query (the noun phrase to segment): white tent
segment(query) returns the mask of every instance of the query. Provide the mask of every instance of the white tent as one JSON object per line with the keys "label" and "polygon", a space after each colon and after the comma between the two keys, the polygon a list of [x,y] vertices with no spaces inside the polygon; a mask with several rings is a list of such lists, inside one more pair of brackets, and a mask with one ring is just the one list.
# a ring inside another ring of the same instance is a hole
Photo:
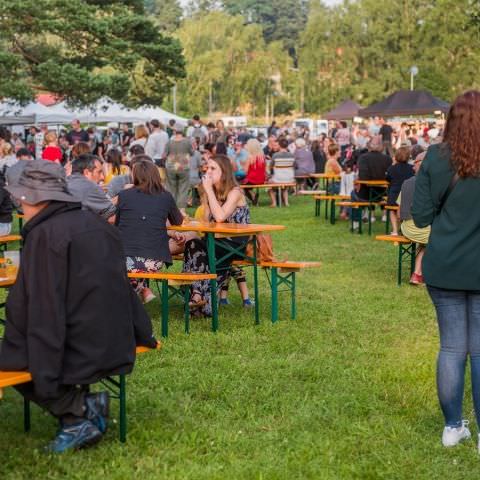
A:
{"label": "white tent", "polygon": [[[92,106],[79,110],[74,110],[70,111],[73,118],[77,118],[83,123],[106,123],[110,122],[127,123],[144,123],[155,118],[166,124],[171,118],[185,126],[187,123],[186,119],[170,113],[158,107],[143,107],[135,109],[128,108],[107,98],[104,98]],[[54,108],[58,107],[64,110],[69,111],[64,102],[50,108]]]}
{"label": "white tent", "polygon": [[187,124],[186,119],[170,113],[160,108],[146,107],[135,109],[130,109],[109,99],[105,98],[93,105],[82,109],[70,109],[64,102],[48,107],[36,102],[31,102],[23,107],[17,103],[8,100],[0,103],[0,125],[28,125],[45,123],[46,124],[68,124],[74,119],[78,119],[83,123],[107,123],[111,122],[126,123],[144,123],[155,118],[166,124],[171,118],[183,125]]}
{"label": "white tent", "polygon": [[48,124],[59,124],[68,123],[73,117],[66,112],[52,110],[39,103],[31,102],[24,106],[8,100],[0,103],[0,124],[7,125],[22,125],[39,124],[43,123]]}

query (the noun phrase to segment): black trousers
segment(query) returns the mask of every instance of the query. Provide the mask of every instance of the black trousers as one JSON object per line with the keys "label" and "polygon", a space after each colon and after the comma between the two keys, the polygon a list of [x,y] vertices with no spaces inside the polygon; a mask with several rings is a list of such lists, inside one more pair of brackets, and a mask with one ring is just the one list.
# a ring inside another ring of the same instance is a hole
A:
{"label": "black trousers", "polygon": [[28,383],[19,385],[14,387],[25,399],[36,404],[48,412],[53,416],[57,418],[64,424],[69,424],[77,422],[84,419],[86,409],[85,402],[85,398],[86,390],[76,386],[70,385],[63,385],[59,387],[57,395],[51,398],[42,398],[35,393],[33,381]]}

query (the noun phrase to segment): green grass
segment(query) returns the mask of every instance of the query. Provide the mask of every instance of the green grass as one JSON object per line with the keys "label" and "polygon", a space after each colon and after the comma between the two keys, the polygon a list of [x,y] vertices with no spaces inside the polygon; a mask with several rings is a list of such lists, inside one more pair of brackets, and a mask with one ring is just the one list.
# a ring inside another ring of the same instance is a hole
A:
{"label": "green grass", "polygon": [[[314,218],[312,199],[295,197],[289,209],[254,208],[252,222],[287,224],[287,231],[274,234],[274,246],[278,256],[296,260],[322,260],[323,268],[298,274],[298,320],[290,321],[288,297],[281,296],[280,323],[270,325],[269,293],[263,272],[261,278],[261,326],[253,325],[253,311],[242,312],[236,287],[231,288],[232,305],[221,310],[219,333],[212,334],[209,320],[193,320],[189,337],[184,334],[179,307],[173,308],[169,337],[160,353],[142,354],[128,383],[129,436],[127,445],[118,443],[118,424],[114,423],[101,444],[92,449],[56,457],[42,454],[42,446],[53,437],[56,427],[54,420],[34,406],[31,434],[22,432],[22,404],[20,396],[10,388],[0,403],[0,478],[7,479],[71,478],[218,479],[461,479],[479,469],[474,441],[450,450],[441,447],[442,417],[436,400],[434,369],[438,341],[434,313],[424,288],[396,285],[396,248],[349,232],[345,221],[332,226],[323,219]],[[148,307],[159,334],[159,306],[156,301]],[[473,420],[469,386],[465,416]],[[373,228],[381,234],[385,225],[376,223]],[[113,418],[118,414],[114,403]]]}

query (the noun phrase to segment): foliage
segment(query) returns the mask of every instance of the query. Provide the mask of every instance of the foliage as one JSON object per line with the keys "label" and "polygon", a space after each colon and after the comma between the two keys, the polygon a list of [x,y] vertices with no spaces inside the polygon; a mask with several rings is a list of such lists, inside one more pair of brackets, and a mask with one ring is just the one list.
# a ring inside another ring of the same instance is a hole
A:
{"label": "foliage", "polygon": [[470,0],[402,0],[389,4],[388,8],[380,8],[377,0],[359,0],[355,2],[346,1],[340,6],[331,10],[321,5],[312,5],[307,26],[301,38],[300,57],[300,67],[305,79],[307,108],[311,111],[326,110],[345,98],[350,97],[363,104],[369,104],[398,89],[410,87],[410,67],[417,64],[420,73],[415,79],[415,87],[430,89],[433,94],[448,100],[467,88],[479,85],[477,69],[480,59],[480,44],[478,32],[470,21],[469,12]]}
{"label": "foliage", "polygon": [[281,41],[287,52],[295,56],[296,47],[300,32],[304,29],[307,20],[308,4],[308,0],[223,0],[223,5],[226,11],[233,15],[242,14],[248,23],[256,23],[262,26],[264,38],[267,43],[274,41]]}
{"label": "foliage", "polygon": [[259,108],[264,104],[266,95],[272,92],[275,75],[280,72],[287,73],[289,60],[277,43],[266,45],[262,37],[261,28],[257,25],[245,25],[241,16],[232,16],[220,11],[216,11],[199,17],[186,19],[176,34],[183,45],[185,58],[187,62],[187,79],[179,84],[180,105],[188,106],[190,112],[204,112],[208,110],[209,95],[212,94],[215,109],[231,113],[240,110],[249,104]]}
{"label": "foliage", "polygon": [[152,19],[162,32],[163,31],[171,33],[175,31],[180,25],[183,12],[182,8],[178,0],[145,0],[145,9],[148,14],[151,15]]}
{"label": "foliage", "polygon": [[[127,380],[129,435],[125,446],[118,442],[118,423],[112,423],[104,441],[94,448],[60,456],[45,455],[40,448],[52,438],[58,426],[54,420],[32,406],[32,432],[23,434],[23,403],[18,393],[9,388],[0,402],[0,458],[3,480],[34,479],[133,479],[139,477],[146,480],[301,479],[323,480],[354,479],[428,480],[437,479],[462,480],[478,470],[477,438],[451,449],[442,448],[440,440],[443,424],[435,390],[435,359],[439,341],[433,308],[424,287],[396,286],[397,248],[363,235],[351,235],[345,221],[333,225],[313,216],[312,198],[294,197],[289,208],[269,209],[265,193],[260,207],[252,210],[252,222],[282,224],[289,228],[274,235],[274,248],[280,258],[322,261],[322,267],[297,275],[297,321],[289,320],[288,293],[280,294],[280,321],[274,327],[270,323],[269,286],[264,274],[260,271],[261,326],[254,326],[253,311],[243,311],[235,283],[230,284],[230,305],[220,311],[220,332],[212,334],[209,320],[192,320],[190,336],[183,333],[183,313],[178,303],[171,310],[170,335],[162,350],[139,356],[133,373]],[[464,415],[473,422],[470,381],[466,380]],[[147,305],[159,333],[159,301]],[[111,418],[118,419],[118,401],[111,400]],[[381,233],[384,223],[374,223],[375,232]],[[253,291],[251,275],[247,283]]]}
{"label": "foliage", "polygon": [[[38,90],[46,90],[61,96],[66,96],[71,103],[88,104],[104,96],[132,105],[144,103],[160,104],[167,89],[175,78],[183,76],[184,68],[180,45],[175,40],[162,36],[152,22],[144,17],[142,0],[1,0],[0,5],[0,97],[6,96],[28,101]],[[139,72],[143,76],[141,89],[136,82]]]}

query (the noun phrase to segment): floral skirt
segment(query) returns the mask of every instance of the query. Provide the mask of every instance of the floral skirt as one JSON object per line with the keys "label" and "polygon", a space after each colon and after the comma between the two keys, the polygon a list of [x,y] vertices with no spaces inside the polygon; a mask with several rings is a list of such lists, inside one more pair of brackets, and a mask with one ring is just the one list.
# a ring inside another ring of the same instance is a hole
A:
{"label": "floral skirt", "polygon": [[[127,271],[130,273],[136,273],[145,272],[154,273],[159,271],[163,268],[164,264],[161,260],[149,259],[142,257],[133,257],[127,256],[126,261]],[[131,284],[137,294],[140,295],[144,289],[148,287],[147,280],[143,279],[130,279]]]}
{"label": "floral skirt", "polygon": [[[209,261],[207,252],[206,243],[203,239],[194,239],[189,241],[185,244],[183,272],[196,273],[210,273],[209,266]],[[202,309],[202,313],[209,316],[212,314],[210,283],[207,279],[203,281],[198,281],[193,283],[191,289],[192,296],[195,294],[200,295],[201,299],[207,302]],[[231,257],[217,266],[217,284],[218,290],[223,289],[227,289],[231,274],[231,264],[235,257]],[[221,258],[228,252],[217,244],[215,252],[216,259]],[[233,240],[230,240],[235,247],[239,244]],[[230,241],[226,239],[222,241]]]}

